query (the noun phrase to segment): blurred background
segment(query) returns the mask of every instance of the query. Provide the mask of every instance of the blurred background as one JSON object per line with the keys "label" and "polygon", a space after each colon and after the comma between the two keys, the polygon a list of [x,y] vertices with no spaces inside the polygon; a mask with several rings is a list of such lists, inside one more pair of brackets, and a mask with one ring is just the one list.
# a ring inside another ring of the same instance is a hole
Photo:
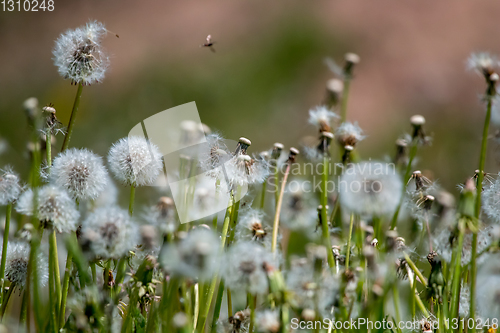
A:
{"label": "blurred background", "polygon": [[[379,159],[395,154],[394,140],[410,129],[409,116],[422,113],[427,119],[426,129],[434,138],[434,144],[421,150],[419,165],[453,193],[455,185],[471,176],[477,166],[484,111],[480,96],[485,87],[481,77],[465,70],[465,61],[472,51],[485,51],[500,54],[499,21],[500,2],[490,1],[294,1],[103,1],[99,0],[71,1],[55,0],[55,12],[0,12],[0,137],[9,144],[0,158],[0,167],[10,163],[25,176],[28,171],[27,141],[29,133],[22,104],[27,97],[37,97],[41,105],[54,102],[60,122],[67,124],[77,88],[59,76],[52,62],[53,41],[66,29],[78,27],[93,19],[103,22],[108,29],[120,35],[118,39],[110,33],[103,43],[111,57],[111,67],[103,84],[85,87],[71,147],[87,147],[104,156],[113,142],[126,135],[135,124],[160,111],[195,100],[203,122],[230,139],[246,136],[252,140],[251,152],[267,149],[276,141],[297,146],[305,135],[316,135],[315,129],[307,124],[308,110],[324,101],[326,81],[334,76],[322,60],[328,56],[342,63],[345,52],[356,52],[362,59],[356,68],[348,108],[348,120],[359,122],[368,137],[358,147],[363,158]],[[498,148],[492,139],[487,171],[497,173]],[[214,37],[216,53],[200,47],[209,33]],[[60,135],[55,152],[63,141]]]}

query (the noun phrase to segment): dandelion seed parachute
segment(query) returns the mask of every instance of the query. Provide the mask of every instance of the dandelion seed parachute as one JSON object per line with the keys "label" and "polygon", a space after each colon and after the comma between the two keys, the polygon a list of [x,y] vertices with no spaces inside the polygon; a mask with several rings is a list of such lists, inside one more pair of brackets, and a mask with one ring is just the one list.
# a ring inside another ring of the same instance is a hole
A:
{"label": "dandelion seed parachute", "polygon": [[492,222],[496,224],[500,224],[500,178],[497,178],[492,184],[483,191],[482,198],[483,203],[482,208],[484,213],[489,217]]}
{"label": "dandelion seed parachute", "polygon": [[153,184],[160,174],[162,167],[162,154],[157,146],[145,138],[136,136],[132,136],[121,139],[112,146],[108,154],[108,162],[110,169],[117,180],[126,185],[135,186],[148,186]]}
{"label": "dandelion seed parachute", "polygon": [[[75,202],[66,191],[53,185],[47,185],[42,187],[38,190],[37,203],[37,218],[49,228],[54,228],[61,233],[68,233],[76,230],[78,226],[78,221],[80,214],[77,209]],[[31,188],[22,194],[17,202],[16,209],[19,213],[24,214],[29,216],[33,215],[33,192]]]}
{"label": "dandelion seed parachute", "polygon": [[226,169],[228,178],[230,184],[243,186],[251,184],[262,183],[266,180],[269,174],[269,164],[264,160],[259,158],[255,159],[246,154],[242,153],[235,156],[226,164]]}
{"label": "dandelion seed parachute", "polygon": [[60,153],[54,160],[50,172],[49,178],[50,182],[66,190],[74,198],[78,200],[92,200],[97,198],[102,191],[106,188],[108,177],[107,171],[103,164],[101,157],[86,149],[80,149],[72,148]]}
{"label": "dandelion seed parachute", "polygon": [[366,216],[383,216],[393,213],[400,201],[403,183],[396,172],[393,164],[389,164],[382,162],[364,162],[355,164],[345,171],[340,180],[339,188],[341,204],[347,211]]}
{"label": "dandelion seed parachute", "polygon": [[222,166],[225,162],[229,161],[232,155],[231,154],[224,142],[224,139],[218,134],[214,134],[206,135],[206,142],[200,150],[199,153],[199,163],[201,168],[206,175],[220,180],[224,179],[223,171]]}
{"label": "dandelion seed parachute", "polygon": [[237,239],[244,241],[253,241],[259,243],[267,249],[271,250],[271,230],[272,228],[265,219],[263,213],[259,210],[254,209],[250,209],[241,213],[241,216],[236,227],[236,235]]}
{"label": "dandelion seed parachute", "polygon": [[[17,285],[17,286],[22,288],[26,285],[27,270],[29,262],[30,252],[30,247],[28,243],[20,242],[9,242],[6,259],[5,274],[6,278],[12,283]],[[38,275],[38,281],[40,285],[45,286],[48,280],[48,263],[46,257],[40,252],[36,256]]]}
{"label": "dandelion seed parachute", "polygon": [[140,241],[140,233],[139,226],[132,221],[127,211],[116,207],[102,207],[89,214],[82,224],[82,235],[83,243],[91,252],[96,258],[113,259],[117,259],[127,255]]}
{"label": "dandelion seed parachute", "polygon": [[73,82],[88,85],[102,82],[109,64],[109,58],[103,50],[101,44],[102,38],[106,35],[107,31],[102,23],[96,21],[92,21],[83,26],[72,30],[68,30],[57,39],[53,50],[54,64],[58,69],[59,74],[66,79],[70,79]]}
{"label": "dandelion seed parachute", "polygon": [[4,169],[0,169],[0,206],[6,205],[15,201],[19,196],[21,194],[22,188],[19,177],[9,166]]}
{"label": "dandelion seed parachute", "polygon": [[490,54],[486,52],[481,52],[477,53],[472,53],[467,60],[467,68],[476,72],[481,75],[490,75],[494,68],[499,66],[499,62],[496,56]]}

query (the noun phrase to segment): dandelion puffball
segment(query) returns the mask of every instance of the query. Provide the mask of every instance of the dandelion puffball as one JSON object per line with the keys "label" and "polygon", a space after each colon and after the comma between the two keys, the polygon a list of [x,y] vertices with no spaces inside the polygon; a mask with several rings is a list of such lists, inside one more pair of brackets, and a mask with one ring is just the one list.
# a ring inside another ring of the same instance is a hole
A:
{"label": "dandelion puffball", "polygon": [[66,190],[74,198],[79,200],[96,199],[99,195],[106,187],[108,178],[107,171],[103,164],[102,158],[86,149],[80,149],[72,148],[61,153],[54,159],[49,178],[52,183]]}
{"label": "dandelion puffball", "polygon": [[103,50],[100,43],[103,36],[106,35],[107,31],[102,23],[94,21],[88,23],[84,26],[72,30],[68,30],[57,39],[53,51],[54,59],[54,64],[58,69],[59,74],[66,79],[70,79],[75,83],[80,83],[84,85],[88,85],[102,82],[109,64],[109,59]]}
{"label": "dandelion puffball", "polygon": [[[69,195],[66,191],[53,185],[47,185],[40,188],[37,195],[37,216],[39,220],[47,224],[48,227],[52,227],[62,233],[68,233],[77,229],[78,225],[78,221],[80,214],[77,209],[75,201]],[[32,189],[29,189],[21,195],[17,203],[16,209],[19,213],[31,216],[33,213],[33,205],[34,201]]]}
{"label": "dandelion puffball", "polygon": [[[29,262],[30,252],[30,247],[28,243],[18,242],[9,242],[7,251],[5,271],[5,278],[22,289],[25,285],[27,276],[27,270]],[[47,260],[43,254],[39,252],[36,258],[37,262],[38,280],[39,284],[43,286],[48,282],[48,265]]]}
{"label": "dandelion puffball", "polygon": [[160,174],[162,167],[162,155],[159,149],[156,145],[142,137],[130,136],[119,140],[111,148],[108,155],[108,163],[111,170],[117,180],[126,185],[137,186],[148,186],[153,184]]}
{"label": "dandelion puffball", "polygon": [[140,240],[140,235],[139,226],[132,221],[127,211],[116,207],[97,208],[94,212],[89,214],[82,224],[82,238],[84,243],[97,258],[111,259],[116,259],[128,255],[129,251],[139,244]]}
{"label": "dandelion puffball", "polygon": [[363,162],[353,165],[345,171],[340,180],[339,185],[339,192],[341,205],[348,211],[361,215],[382,216],[393,213],[400,201],[402,193],[403,184],[392,164],[380,162]]}
{"label": "dandelion puffball", "polygon": [[20,184],[19,176],[15,173],[14,173],[10,167],[4,169],[0,169],[0,206],[6,205],[16,200],[20,194],[22,190],[22,186]]}

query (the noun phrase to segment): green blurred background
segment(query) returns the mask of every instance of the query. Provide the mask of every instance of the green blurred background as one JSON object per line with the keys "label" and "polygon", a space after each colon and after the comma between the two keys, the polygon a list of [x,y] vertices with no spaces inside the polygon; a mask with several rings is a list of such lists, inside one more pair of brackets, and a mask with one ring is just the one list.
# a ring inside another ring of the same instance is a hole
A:
{"label": "green blurred background", "polygon": [[[348,110],[348,120],[357,121],[369,137],[358,146],[364,158],[380,159],[394,154],[394,139],[410,129],[408,118],[417,113],[426,116],[428,132],[434,136],[434,144],[422,150],[419,165],[452,192],[455,185],[471,175],[476,167],[484,112],[479,97],[484,87],[480,77],[465,70],[465,60],[472,51],[500,52],[499,29],[500,2],[488,1],[312,1],[102,1],[56,1],[54,12],[22,13],[0,12],[0,137],[8,141],[9,149],[0,156],[0,166],[11,164],[25,176],[29,167],[25,150],[28,134],[22,103],[28,97],[37,97],[41,105],[54,102],[60,121],[67,125],[76,87],[59,77],[51,59],[54,41],[64,30],[85,24],[90,18],[102,21],[108,29],[119,34],[120,38],[108,35],[103,44],[111,56],[111,67],[103,84],[84,88],[81,106],[71,146],[89,148],[104,156],[113,142],[122,137],[138,122],[158,112],[186,102],[196,101],[202,121],[229,139],[245,136],[252,139],[252,152],[268,149],[277,140],[288,146],[299,145],[302,137],[315,134],[315,129],[307,124],[308,109],[322,103],[325,96],[325,82],[333,76],[323,62],[324,57],[329,56],[341,62],[345,52],[354,52],[360,55],[361,63],[355,70]],[[498,168],[497,144],[492,139],[487,171],[496,173]],[[214,37],[216,52],[200,47],[209,33]]]}

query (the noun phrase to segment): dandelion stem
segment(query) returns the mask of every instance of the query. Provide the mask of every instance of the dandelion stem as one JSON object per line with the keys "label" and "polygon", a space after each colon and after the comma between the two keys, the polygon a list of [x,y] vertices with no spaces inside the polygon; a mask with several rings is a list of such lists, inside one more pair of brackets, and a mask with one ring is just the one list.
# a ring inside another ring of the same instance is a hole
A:
{"label": "dandelion stem", "polygon": [[272,240],[272,244],[271,248],[272,252],[276,255],[277,240],[278,236],[279,224],[279,219],[282,203],[284,193],[286,184],[290,169],[290,163],[287,163],[287,166],[284,175],[276,207],[276,209],[273,226]]}
{"label": "dandelion stem", "polygon": [[265,205],[265,201],[267,186],[267,177],[263,183],[262,182],[262,187],[260,201],[260,209],[263,210]]}
{"label": "dandelion stem", "polygon": [[5,266],[6,262],[8,243],[10,224],[12,213],[13,204],[9,203],[7,206],[6,211],[6,217],[3,237],[3,241],[2,252],[0,270],[0,280],[3,286],[4,282]]}
{"label": "dandelion stem", "polygon": [[459,227],[458,245],[455,250],[457,254],[456,255],[456,260],[454,264],[454,268],[452,288],[451,313],[452,318],[454,318],[458,315],[460,286],[461,270],[461,256],[464,238],[464,231]]}
{"label": "dandelion stem", "polygon": [[[475,217],[479,219],[481,208],[481,203],[482,185],[484,177],[484,170],[487,148],[488,136],[492,107],[492,97],[490,93],[490,89],[489,88],[486,94],[487,102],[486,115],[484,124],[479,164],[479,168],[476,191],[476,200]],[[478,243],[477,231],[473,232],[471,262],[471,269],[470,302],[470,312],[469,317],[475,320],[475,304],[477,267],[476,263],[477,253],[477,241]],[[475,333],[475,327],[473,327],[470,333]]]}
{"label": "dandelion stem", "polygon": [[65,321],[65,312],[67,297],[69,288],[70,270],[71,272],[72,262],[72,255],[71,251],[68,251],[66,262],[64,279],[63,280],[62,293],[60,310],[59,317],[59,328],[63,328]]}
{"label": "dandelion stem", "polygon": [[228,318],[232,317],[233,313],[232,312],[232,300],[231,291],[228,287],[226,291],[227,302]]}
{"label": "dandelion stem", "polygon": [[[201,317],[200,317],[198,326],[201,328],[201,331],[204,331],[206,322],[210,309],[213,297],[217,283],[218,279],[218,274],[214,274],[209,288],[207,296],[206,301],[200,312]],[[232,214],[235,199],[231,194],[228,204],[224,221],[222,231],[221,238],[221,242],[219,250],[219,256],[223,253],[225,246]],[[220,312],[220,302],[219,305],[219,309],[216,311]],[[219,283],[223,285],[223,281]]]}
{"label": "dandelion stem", "polygon": [[[397,323],[399,323],[401,320],[400,307],[399,296],[399,292],[398,288],[397,283],[393,283],[392,287],[393,295],[393,299],[395,311],[395,314]],[[398,332],[401,332],[401,329],[399,327],[397,328]]]}
{"label": "dandelion stem", "polygon": [[16,287],[16,283],[12,283],[8,290],[4,293],[7,294],[3,297],[3,301],[0,310],[0,321],[3,321],[3,318],[8,304],[11,296],[13,293]]}
{"label": "dandelion stem", "polygon": [[[53,275],[53,279],[55,288],[55,300],[54,298],[55,304],[54,315],[58,314],[58,309],[60,305],[61,299],[61,287],[60,276],[58,256],[57,243],[56,233],[55,229],[50,233],[49,240],[49,246],[50,256],[49,260],[53,261],[52,262],[52,266],[53,272],[49,273]],[[57,325],[57,321],[53,324]]]}
{"label": "dandelion stem", "polygon": [[135,187],[136,186],[132,185],[130,191],[129,209],[129,213],[131,217],[133,214],[134,203],[135,197]]}
{"label": "dandelion stem", "polygon": [[[334,272],[335,266],[335,260],[333,255],[328,224],[327,208],[328,200],[327,186],[329,173],[329,159],[325,156],[323,160],[322,185],[321,192],[321,220],[322,232],[323,244],[326,248],[327,252],[327,258],[330,269]],[[351,227],[352,225],[352,219],[351,221]]]}
{"label": "dandelion stem", "polygon": [[341,109],[341,123],[345,122],[347,117],[347,105],[349,93],[350,84],[351,80],[348,76],[344,79],[343,96],[342,94]]}
{"label": "dandelion stem", "polygon": [[47,129],[46,138],[46,159],[47,165],[49,168],[50,170],[51,162],[51,134],[50,129]]}
{"label": "dandelion stem", "polygon": [[426,287],[427,287],[427,281],[423,276],[419,269],[418,269],[414,263],[410,258],[407,253],[404,252],[404,256],[406,261],[417,276],[422,284]]}
{"label": "dandelion stem", "polygon": [[81,97],[83,86],[81,82],[78,85],[77,91],[74,102],[67,130],[67,132],[62,145],[61,151],[64,151],[69,145],[69,144],[73,130],[77,112],[79,107]]}
{"label": "dandelion stem", "polygon": [[353,226],[354,218],[354,214],[351,214],[350,220],[349,231],[347,242],[346,257],[345,262],[345,266],[346,270],[348,269],[349,265],[350,253],[351,241]]}
{"label": "dandelion stem", "polygon": [[217,297],[213,313],[211,333],[215,333],[217,330],[216,331],[217,326],[217,322],[219,318],[221,306],[222,304],[223,295],[225,287],[225,283],[223,279],[221,279],[219,283],[218,294],[217,292]]}
{"label": "dandelion stem", "polygon": [[255,316],[256,302],[256,296],[254,296],[250,293],[248,293],[247,299],[248,299],[250,310],[250,316],[249,333],[253,333],[254,323]]}
{"label": "dandelion stem", "polygon": [[[404,184],[407,184],[408,180],[410,179],[412,167],[412,164],[417,152],[418,148],[418,144],[414,141],[411,147],[410,151],[408,164],[405,173],[403,181],[404,181]],[[402,190],[401,198],[399,203],[393,216],[391,223],[391,230],[394,230],[396,227],[399,214],[402,204],[404,200],[404,195],[406,191],[406,186],[407,185],[403,185]]]}

